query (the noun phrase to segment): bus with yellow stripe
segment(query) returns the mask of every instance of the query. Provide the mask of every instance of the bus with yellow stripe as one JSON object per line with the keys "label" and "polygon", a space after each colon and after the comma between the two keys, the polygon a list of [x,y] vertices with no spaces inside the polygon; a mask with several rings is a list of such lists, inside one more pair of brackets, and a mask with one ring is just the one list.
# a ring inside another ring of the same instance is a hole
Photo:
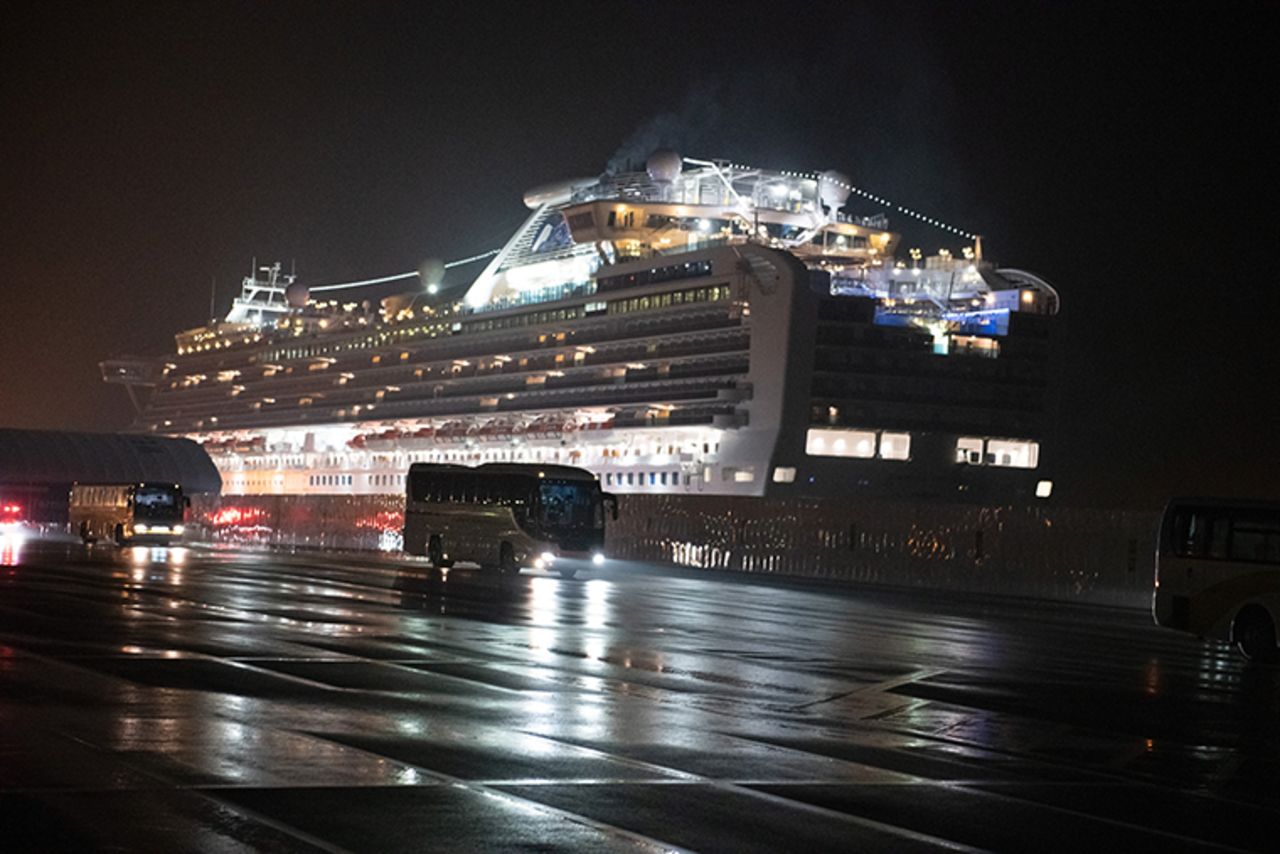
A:
{"label": "bus with yellow stripe", "polygon": [[1158,626],[1184,631],[1209,639],[1233,644],[1250,660],[1275,661],[1279,656],[1277,628],[1280,623],[1280,502],[1240,501],[1182,498],[1171,501],[1165,510],[1158,535],[1153,615]]}

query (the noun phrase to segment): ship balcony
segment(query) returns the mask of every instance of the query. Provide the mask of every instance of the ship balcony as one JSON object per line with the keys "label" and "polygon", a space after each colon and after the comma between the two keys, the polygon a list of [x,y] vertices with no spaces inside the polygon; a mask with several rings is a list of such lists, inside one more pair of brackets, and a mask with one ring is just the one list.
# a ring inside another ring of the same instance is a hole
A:
{"label": "ship balcony", "polygon": [[343,415],[332,402],[320,407],[282,406],[240,413],[219,412],[218,423],[212,426],[198,413],[164,415],[149,413],[146,420],[158,422],[152,429],[160,430],[159,418],[171,422],[162,426],[164,432],[204,429],[226,430],[335,422],[480,415],[566,409],[674,405],[702,402],[715,404],[719,390],[732,387],[740,378],[736,375],[722,375],[708,378],[678,379],[618,385],[604,385],[526,392],[512,399],[500,399],[497,409],[484,406],[482,398],[470,397],[393,401],[342,409]]}
{"label": "ship balcony", "polygon": [[751,399],[753,390],[750,383],[743,382],[731,388],[720,389],[716,399],[727,402],[743,402]]}
{"label": "ship balcony", "polygon": [[717,414],[713,416],[712,426],[718,429],[727,430],[739,429],[746,426],[748,422],[748,413],[735,411],[735,412]]}
{"label": "ship balcony", "polygon": [[160,363],[155,359],[125,356],[100,362],[100,368],[104,382],[128,385],[155,386],[160,379]]}

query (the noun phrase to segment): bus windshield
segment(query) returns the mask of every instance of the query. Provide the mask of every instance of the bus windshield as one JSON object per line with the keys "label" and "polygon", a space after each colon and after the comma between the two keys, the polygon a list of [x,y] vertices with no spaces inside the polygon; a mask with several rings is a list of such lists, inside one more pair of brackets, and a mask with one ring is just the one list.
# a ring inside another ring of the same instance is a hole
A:
{"label": "bus windshield", "polygon": [[177,488],[156,486],[139,487],[134,491],[133,498],[136,517],[147,519],[166,519],[181,518],[183,514],[183,503],[181,493]]}
{"label": "bus windshield", "polygon": [[542,527],[549,530],[602,529],[604,522],[599,485],[591,481],[547,479],[539,481],[537,516]]}

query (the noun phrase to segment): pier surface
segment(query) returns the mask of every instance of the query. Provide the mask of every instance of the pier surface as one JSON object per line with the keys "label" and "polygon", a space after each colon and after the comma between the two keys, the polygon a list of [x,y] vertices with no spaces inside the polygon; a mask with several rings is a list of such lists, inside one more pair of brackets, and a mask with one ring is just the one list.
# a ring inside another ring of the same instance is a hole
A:
{"label": "pier surface", "polygon": [[883,592],[615,562],[568,580],[545,573],[502,579],[458,567],[442,577],[425,564],[395,556],[135,548],[30,542],[5,550],[0,572],[0,824],[3,850],[326,851],[628,850],[762,851],[1061,850],[1274,850],[1280,815],[1280,669],[1250,666],[1231,651],[1157,628],[1139,611],[999,599]]}

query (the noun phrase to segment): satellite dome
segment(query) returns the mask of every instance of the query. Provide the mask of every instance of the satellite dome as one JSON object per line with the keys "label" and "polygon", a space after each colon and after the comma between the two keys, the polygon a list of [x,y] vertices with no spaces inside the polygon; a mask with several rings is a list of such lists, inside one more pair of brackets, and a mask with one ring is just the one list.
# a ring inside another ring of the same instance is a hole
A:
{"label": "satellite dome", "polygon": [[819,176],[819,198],[823,205],[834,211],[842,207],[847,200],[851,192],[848,177],[841,173],[833,170],[823,171]]}
{"label": "satellite dome", "polygon": [[680,154],[672,149],[656,149],[648,158],[646,164],[646,170],[651,180],[661,183],[671,183],[678,178],[682,170],[682,159]]}
{"label": "satellite dome", "polygon": [[295,280],[287,286],[285,290],[285,298],[288,305],[292,308],[299,309],[304,308],[309,300],[309,288],[304,284]]}
{"label": "satellite dome", "polygon": [[423,287],[427,289],[438,288],[443,280],[446,270],[444,263],[438,258],[432,257],[424,260],[419,266],[418,274]]}

